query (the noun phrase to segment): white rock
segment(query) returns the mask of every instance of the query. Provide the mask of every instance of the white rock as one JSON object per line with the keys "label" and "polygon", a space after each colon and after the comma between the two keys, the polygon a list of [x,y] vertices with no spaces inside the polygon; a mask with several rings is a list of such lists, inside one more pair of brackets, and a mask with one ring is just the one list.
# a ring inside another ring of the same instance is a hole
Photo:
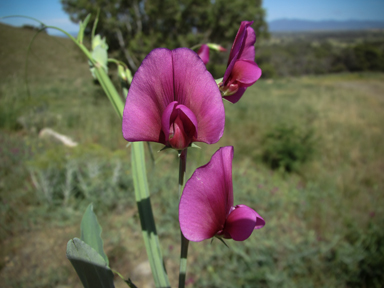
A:
{"label": "white rock", "polygon": [[70,147],[74,147],[78,145],[78,143],[73,141],[71,138],[65,135],[59,133],[49,128],[45,128],[40,131],[39,136],[40,138],[44,138],[51,137],[59,141],[65,145],[66,146]]}

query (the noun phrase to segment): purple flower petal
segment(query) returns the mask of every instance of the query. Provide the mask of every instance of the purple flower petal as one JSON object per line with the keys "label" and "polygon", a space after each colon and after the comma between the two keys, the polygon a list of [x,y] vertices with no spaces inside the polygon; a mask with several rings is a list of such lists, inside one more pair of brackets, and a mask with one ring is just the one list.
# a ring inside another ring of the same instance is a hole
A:
{"label": "purple flower petal", "polygon": [[197,53],[204,63],[206,65],[209,61],[209,48],[206,44],[202,44]]}
{"label": "purple flower petal", "polygon": [[252,85],[261,77],[262,71],[254,61],[246,60],[238,60],[233,67],[232,73],[231,74],[231,78],[235,79],[242,87],[248,87]]}
{"label": "purple flower petal", "polygon": [[165,139],[168,139],[165,144],[177,149],[181,150],[188,146],[196,139],[197,135],[197,121],[195,116],[191,110],[187,107],[183,105],[177,103],[177,101],[172,101],[167,107],[164,111],[162,117],[162,130],[164,134]]}
{"label": "purple flower petal", "polygon": [[184,48],[179,48],[172,51],[173,58],[174,74],[175,100],[189,108],[196,117],[198,129],[197,142],[204,142],[208,144],[216,143],[220,139],[224,132],[225,116],[224,106],[222,102],[221,95],[216,83],[211,75],[198,55],[190,49]]}
{"label": "purple flower petal", "polygon": [[257,213],[257,212],[245,205],[237,205],[233,211],[229,215],[227,219],[224,231],[225,235],[227,233],[236,241],[243,241],[247,239],[251,235],[253,231],[256,227],[261,228],[265,225],[264,221]]}
{"label": "purple flower petal", "polygon": [[197,125],[197,120],[195,114],[187,107],[183,105],[179,105],[175,108],[180,111],[179,116],[182,120],[184,124],[184,128],[187,134],[192,136],[194,141],[197,137],[198,128]]}
{"label": "purple flower petal", "polygon": [[[253,21],[242,21],[238,31],[231,49],[229,57],[227,66],[229,67],[233,59],[238,59],[241,54],[242,50],[244,50],[244,45],[246,41],[245,42],[248,32],[248,27],[253,24]],[[249,46],[248,44],[246,55],[248,55],[248,52]],[[249,29],[253,30],[252,28]],[[250,43],[251,42],[247,43],[250,44]]]}
{"label": "purple flower petal", "polygon": [[252,27],[248,27],[253,23],[253,21],[247,23],[251,23],[246,25],[246,31],[245,42],[244,42],[241,50],[239,53],[238,59],[248,60],[253,61],[255,60],[255,49],[254,45],[256,41],[256,35],[254,30]]}
{"label": "purple flower petal", "polygon": [[254,228],[255,229],[260,229],[264,227],[265,225],[265,220],[256,212],[257,219],[256,224]]}
{"label": "purple flower petal", "polygon": [[180,200],[179,209],[179,217],[180,227],[183,234],[188,240],[197,242],[211,238],[224,228],[227,215],[233,205],[232,169],[233,147],[228,146],[219,149],[212,157],[209,163],[197,169],[187,182]]}
{"label": "purple flower petal", "polygon": [[174,102],[169,103],[162,115],[162,130],[164,134],[165,138],[165,139],[169,139],[169,135],[171,122],[173,122],[174,118],[176,118],[176,113],[175,108],[177,105],[177,101],[172,101]]}
{"label": "purple flower petal", "polygon": [[223,96],[223,98],[224,98],[234,104],[234,103],[238,102],[246,90],[246,88],[244,87],[239,87],[238,91],[232,95],[228,96]]}
{"label": "purple flower petal", "polygon": [[148,141],[159,142],[165,144],[160,138],[161,128],[161,122],[162,114],[165,109],[174,100],[174,92],[172,60],[172,53],[169,49],[160,48],[154,50],[146,56],[134,77],[127,97],[123,114],[122,127],[124,138],[128,141]]}

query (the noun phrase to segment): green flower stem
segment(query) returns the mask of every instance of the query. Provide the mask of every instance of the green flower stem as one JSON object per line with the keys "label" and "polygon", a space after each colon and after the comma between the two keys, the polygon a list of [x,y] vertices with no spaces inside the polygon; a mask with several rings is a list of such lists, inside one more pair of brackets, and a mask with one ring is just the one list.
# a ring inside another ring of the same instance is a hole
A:
{"label": "green flower stem", "polygon": [[[185,238],[181,231],[180,230],[181,238],[181,248],[180,257],[179,280],[179,288],[184,288],[185,286],[186,275],[187,265],[187,260],[188,252],[189,240]],[[183,149],[185,150],[179,151],[179,159],[180,157],[179,164],[179,197],[181,197],[182,191],[184,187],[185,183],[186,161],[187,163],[187,149]]]}
{"label": "green flower stem", "polygon": [[[136,202],[138,207],[139,214],[144,242],[149,260],[156,287],[162,287],[160,288],[170,287],[170,285],[166,271],[163,262],[163,258],[157,233],[151,205],[147,178],[146,173],[145,160],[143,142],[133,142],[131,146],[132,170]],[[124,105],[116,90],[102,67],[96,67],[96,75],[113,106],[121,118],[123,113]]]}
{"label": "green flower stem", "polygon": [[179,194],[179,198],[180,198],[184,187],[185,181],[186,164],[187,160],[187,149],[186,149],[179,151],[179,184],[178,188]]}
{"label": "green flower stem", "polygon": [[152,271],[156,287],[171,287],[163,263],[163,259],[160,246],[150,202],[149,192],[146,175],[143,142],[133,142],[131,146],[132,156],[132,169],[136,200],[138,208],[142,228],[142,232],[146,248]]}

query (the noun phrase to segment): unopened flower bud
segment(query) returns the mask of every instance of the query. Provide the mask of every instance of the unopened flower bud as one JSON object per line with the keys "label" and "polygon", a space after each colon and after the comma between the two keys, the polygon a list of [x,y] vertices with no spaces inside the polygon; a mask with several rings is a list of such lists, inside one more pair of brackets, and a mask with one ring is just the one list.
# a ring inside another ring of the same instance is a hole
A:
{"label": "unopened flower bud", "polygon": [[210,49],[215,50],[221,52],[223,52],[228,51],[220,45],[213,43],[208,43],[206,44]]}

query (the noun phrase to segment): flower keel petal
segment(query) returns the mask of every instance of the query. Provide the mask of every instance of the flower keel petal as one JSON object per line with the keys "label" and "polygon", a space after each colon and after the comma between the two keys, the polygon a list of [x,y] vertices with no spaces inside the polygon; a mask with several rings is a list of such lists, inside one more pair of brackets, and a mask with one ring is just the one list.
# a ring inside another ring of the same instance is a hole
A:
{"label": "flower keel petal", "polygon": [[[256,226],[258,219],[258,215],[262,219],[257,213],[257,212],[245,205],[237,205],[233,211],[229,215],[227,219],[224,231],[225,234],[229,234],[233,240],[238,241],[243,241],[249,238]],[[264,226],[265,222],[264,223],[262,226]]]}

